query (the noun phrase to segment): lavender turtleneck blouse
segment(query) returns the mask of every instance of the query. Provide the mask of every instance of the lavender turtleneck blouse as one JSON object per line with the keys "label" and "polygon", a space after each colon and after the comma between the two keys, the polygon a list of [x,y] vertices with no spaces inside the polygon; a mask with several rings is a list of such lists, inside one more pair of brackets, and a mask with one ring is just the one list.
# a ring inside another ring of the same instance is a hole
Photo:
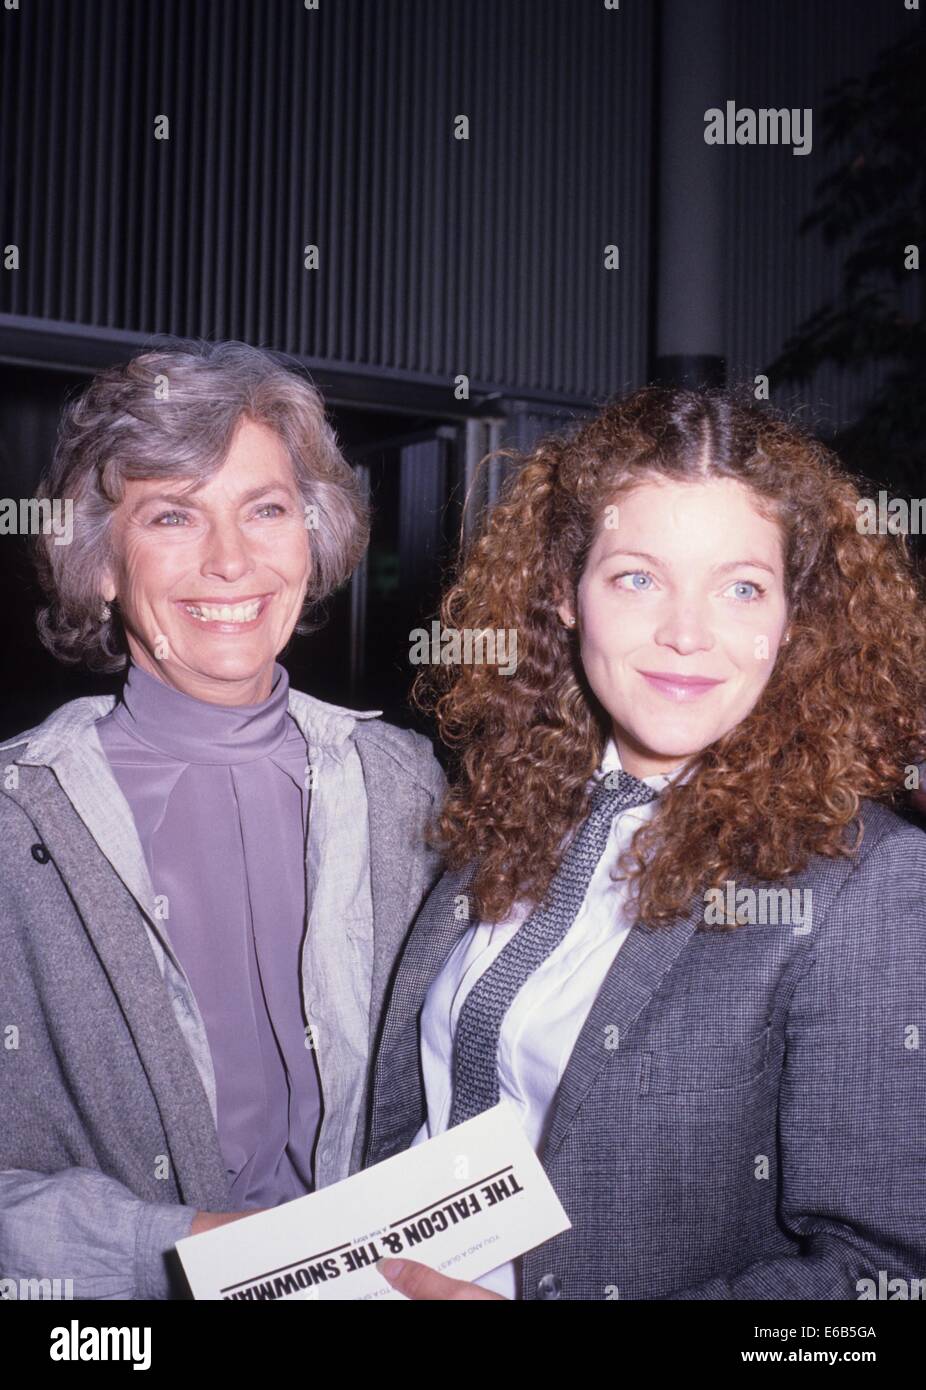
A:
{"label": "lavender turtleneck blouse", "polygon": [[203,1017],[216,1075],[218,1135],[236,1208],[273,1206],[312,1191],[314,1147],[321,1111],[319,1081],[302,1011],[300,959],[305,923],[305,843],[309,801],[306,740],[288,712],[289,682],[285,668],[275,662],[271,695],[257,705],[215,705],[184,694],[131,663],[121,698],[96,725],[104,751],[131,809],[155,891],[165,904],[163,928],[188,978]]}

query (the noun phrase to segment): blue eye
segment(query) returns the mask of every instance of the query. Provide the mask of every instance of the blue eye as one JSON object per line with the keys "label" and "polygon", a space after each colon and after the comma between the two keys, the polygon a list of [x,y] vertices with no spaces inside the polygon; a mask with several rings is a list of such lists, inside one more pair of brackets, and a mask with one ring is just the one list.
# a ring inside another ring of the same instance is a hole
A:
{"label": "blue eye", "polygon": [[645,571],[633,571],[631,572],[623,572],[614,576],[612,582],[622,588],[638,592],[647,592],[649,586],[644,586],[632,583],[629,587],[620,583],[623,579],[628,578],[634,581],[640,578],[651,582],[654,577]]}
{"label": "blue eye", "polygon": [[745,588],[755,591],[753,595],[747,595],[743,602],[755,602],[764,595],[765,589],[760,585],[752,581],[738,581],[730,587],[737,589],[741,589]]}
{"label": "blue eye", "polygon": [[163,513],[154,518],[152,524],[158,525],[164,523],[166,519],[175,518],[185,522],[187,515],[181,512],[174,511]]}
{"label": "blue eye", "polygon": [[258,508],[258,513],[265,512],[269,510],[273,510],[278,514],[283,514],[286,509],[279,504],[274,503],[264,504],[259,510]]}
{"label": "blue eye", "polygon": [[[629,592],[647,593],[655,582],[654,577],[647,571],[626,571],[613,576],[611,583]],[[742,603],[753,603],[759,601],[764,595],[766,591],[763,586],[753,581],[738,581],[729,588],[740,591],[736,598]],[[631,581],[629,585],[622,582],[627,579]]]}

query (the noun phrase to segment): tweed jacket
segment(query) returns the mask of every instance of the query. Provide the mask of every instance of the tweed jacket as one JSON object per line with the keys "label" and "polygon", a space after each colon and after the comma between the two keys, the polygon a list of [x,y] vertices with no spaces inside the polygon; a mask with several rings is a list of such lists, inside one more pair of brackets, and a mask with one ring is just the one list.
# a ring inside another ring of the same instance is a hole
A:
{"label": "tweed jacket", "polygon": [[[169,1282],[163,1255],[189,1228],[194,1210],[233,1210],[217,1133],[215,1081],[205,1027],[192,990],[162,923],[134,821],[100,744],[94,722],[113,707],[114,696],[71,700],[36,728],[0,745],[0,1278],[13,1292],[28,1278],[70,1280],[62,1296],[101,1298],[168,1298],[183,1291]],[[359,1168],[366,1112],[369,1064],[387,980],[412,920],[439,873],[439,858],[423,842],[426,827],[443,794],[444,778],[427,739],[290,689],[289,710],[306,738],[314,773],[306,848],[307,923],[302,956],[302,1003],[313,1030],[324,1107],[315,1153],[316,1186],[334,1183]]]}
{"label": "tweed jacket", "polygon": [[[704,901],[667,928],[632,927],[593,1003],[556,1092],[540,1159],[573,1225],[524,1257],[522,1298],[587,1300],[861,1299],[896,1278],[896,1290],[926,1276],[926,836],[879,803],[862,803],[864,841],[854,859],[812,858],[805,872],[782,885],[750,885],[757,895],[751,921],[731,929],[706,928]],[[398,966],[375,1065],[372,1112],[365,1161],[373,1164],[407,1147],[426,1116],[418,1051],[418,1019],[428,986],[466,928],[470,869],[444,875],[424,906]],[[813,908],[809,929],[760,908],[759,887],[801,892]]]}

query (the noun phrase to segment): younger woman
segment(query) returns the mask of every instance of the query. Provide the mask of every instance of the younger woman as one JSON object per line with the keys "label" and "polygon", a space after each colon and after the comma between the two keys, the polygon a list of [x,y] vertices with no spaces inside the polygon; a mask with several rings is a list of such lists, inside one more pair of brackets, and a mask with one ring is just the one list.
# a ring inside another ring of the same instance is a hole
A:
{"label": "younger woman", "polygon": [[926,612],[900,538],[859,532],[856,487],[819,443],[731,393],[647,388],[610,407],[571,440],[547,439],[528,457],[488,519],[441,611],[446,628],[515,630],[519,665],[514,675],[483,665],[434,668],[431,692],[443,738],[460,749],[459,776],[440,821],[449,868],[420,913],[395,980],[378,1055],[366,1163],[374,1163],[498,1103],[511,1107],[540,1156],[572,1228],[471,1285],[447,1278],[413,1261],[387,1262],[383,1274],[409,1298],[640,1299],[858,1299],[888,1280],[926,1274],[926,837],[888,808],[926,746]]}

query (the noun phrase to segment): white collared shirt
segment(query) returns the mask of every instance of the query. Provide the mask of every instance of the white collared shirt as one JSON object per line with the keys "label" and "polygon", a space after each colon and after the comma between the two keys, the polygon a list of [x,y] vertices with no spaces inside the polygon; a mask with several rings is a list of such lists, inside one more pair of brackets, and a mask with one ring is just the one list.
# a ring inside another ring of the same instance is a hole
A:
{"label": "white collared shirt", "polygon": [[[634,923],[626,911],[626,883],[611,879],[612,868],[641,823],[653,817],[657,801],[618,812],[613,821],[608,844],[594,872],[581,908],[565,937],[525,982],[504,1017],[498,1043],[499,1101],[512,1106],[532,1146],[540,1153],[553,1098],[586,1018],[619,949]],[[479,923],[460,939],[431,985],[421,1014],[421,1054],[428,1118],[413,1140],[414,1145],[446,1130],[452,1102],[453,1041],[460,1011],[471,988],[509,941],[530,912],[530,905],[518,902],[506,919],[496,924]],[[520,1296],[520,1260],[498,1267],[474,1282],[514,1299]],[[594,781],[622,767],[613,739],[609,740]],[[659,793],[675,778],[677,770],[640,779]]]}

